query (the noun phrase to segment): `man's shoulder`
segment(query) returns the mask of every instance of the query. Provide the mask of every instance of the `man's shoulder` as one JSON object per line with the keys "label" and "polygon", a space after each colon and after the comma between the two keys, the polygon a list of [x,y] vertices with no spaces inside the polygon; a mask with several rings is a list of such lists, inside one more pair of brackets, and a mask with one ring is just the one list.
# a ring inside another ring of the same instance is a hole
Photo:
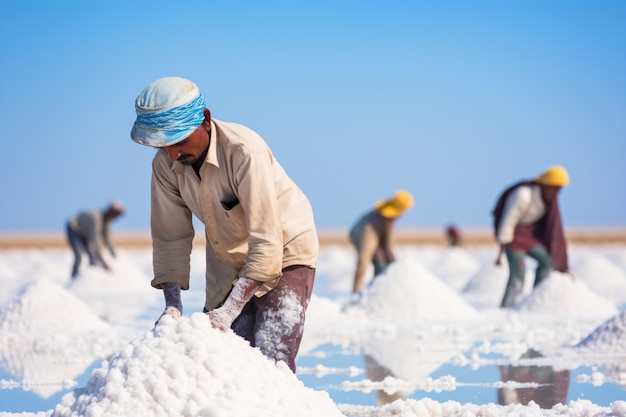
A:
{"label": "man's shoulder", "polygon": [[229,122],[221,120],[215,119],[210,119],[213,123],[219,130],[227,132],[228,131],[249,131],[255,133],[252,129],[242,124],[233,122]]}
{"label": "man's shoulder", "polygon": [[517,204],[529,204],[533,197],[533,184],[521,184],[513,189],[508,197],[509,201],[513,201]]}
{"label": "man's shoulder", "polygon": [[222,146],[231,148],[232,149],[243,149],[266,148],[267,145],[261,136],[256,132],[250,128],[241,124],[217,120],[213,119],[213,123],[218,131],[218,135]]}
{"label": "man's shoulder", "polygon": [[170,161],[169,157],[166,152],[162,152],[159,148],[155,153],[154,158],[153,156],[152,163],[153,169],[162,169],[167,168],[167,169],[171,168],[172,164],[171,159]]}

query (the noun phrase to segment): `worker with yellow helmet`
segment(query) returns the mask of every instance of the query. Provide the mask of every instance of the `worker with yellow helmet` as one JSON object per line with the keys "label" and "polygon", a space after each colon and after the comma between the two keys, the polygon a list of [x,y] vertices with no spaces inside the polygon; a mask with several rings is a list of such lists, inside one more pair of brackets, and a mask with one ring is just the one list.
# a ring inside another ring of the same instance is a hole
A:
{"label": "worker with yellow helmet", "polygon": [[362,216],[350,230],[350,239],[356,248],[358,257],[353,286],[353,293],[357,293],[364,285],[368,266],[372,262],[374,266],[374,277],[381,273],[389,264],[396,260],[391,245],[392,230],[394,222],[413,206],[413,197],[408,191],[398,190],[392,198],[377,203],[373,209]]}
{"label": "worker with yellow helmet", "polygon": [[523,292],[525,273],[525,257],[529,256],[537,261],[534,288],[552,271],[568,272],[568,261],[566,244],[557,197],[562,187],[569,184],[568,172],[562,166],[553,166],[532,180],[521,181],[506,189],[500,196],[493,211],[495,236],[500,246],[500,250],[495,265],[500,265],[501,256],[505,252],[509,266],[509,277],[505,293],[501,302],[501,307],[509,307],[519,302]]}

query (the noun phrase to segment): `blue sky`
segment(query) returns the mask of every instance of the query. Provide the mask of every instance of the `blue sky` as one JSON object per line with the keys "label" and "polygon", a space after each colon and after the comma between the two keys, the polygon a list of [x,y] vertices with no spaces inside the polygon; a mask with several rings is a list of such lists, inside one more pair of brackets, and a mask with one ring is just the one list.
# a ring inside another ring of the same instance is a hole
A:
{"label": "blue sky", "polygon": [[497,194],[516,180],[533,177],[552,165],[564,165],[572,180],[560,197],[565,226],[626,226],[626,2],[605,0],[445,1],[88,1],[0,1],[0,134],[4,148],[0,154],[0,231],[57,231],[78,210],[105,205],[111,198],[123,201],[128,213],[114,227],[129,230],[149,230],[150,162],[155,151],[132,142],[128,136],[134,119],[134,98],[155,78],[175,75],[193,79],[199,86],[215,119],[245,124],[262,135],[286,170],[310,198],[319,228],[346,229],[362,213],[401,187],[414,193],[416,204],[397,226],[436,228],[451,222],[467,227],[487,227]]}

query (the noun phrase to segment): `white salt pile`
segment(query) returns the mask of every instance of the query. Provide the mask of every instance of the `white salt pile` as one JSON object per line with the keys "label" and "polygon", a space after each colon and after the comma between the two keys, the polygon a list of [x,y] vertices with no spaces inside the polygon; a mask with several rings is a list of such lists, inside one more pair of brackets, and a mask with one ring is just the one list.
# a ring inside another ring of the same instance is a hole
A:
{"label": "white salt pile", "polygon": [[479,269],[475,274],[471,276],[461,294],[464,300],[476,308],[499,308],[506,287],[508,278],[508,266],[496,266],[492,262]]}
{"label": "white salt pile", "polygon": [[109,362],[105,361],[94,373],[84,388],[65,395],[54,411],[54,417],[99,416],[133,416],[238,417],[252,416],[293,417],[342,416],[326,392],[318,392],[304,386],[283,362],[275,363],[262,355],[259,350],[251,348],[247,342],[230,331],[223,332],[213,329],[205,313],[196,313],[191,316],[175,320],[165,316],[154,330],[134,340]]}
{"label": "white salt pile", "polygon": [[626,351],[626,310],[610,318],[597,328],[577,345],[578,349],[591,351],[608,356],[612,354],[623,355]]}
{"label": "white salt pile", "polygon": [[593,383],[595,385],[600,385],[606,382],[614,382],[626,388],[626,365],[624,362],[624,352],[626,352],[626,310],[607,320],[574,347],[571,351],[579,357],[579,361],[584,362],[584,358],[589,357],[595,358],[593,360],[595,371],[589,376],[580,375],[579,380]]}
{"label": "white salt pile", "polygon": [[45,279],[41,279],[28,284],[22,288],[16,297],[0,310],[0,328],[2,334],[9,333],[32,336],[38,334],[56,333],[62,330],[74,333],[98,330],[108,331],[111,327],[97,317],[85,303],[69,293],[63,288]]}
{"label": "white salt pile", "polygon": [[62,389],[61,385],[52,382],[68,380],[81,374],[96,358],[108,355],[116,351],[121,345],[119,338],[111,326],[96,316],[83,301],[79,300],[63,288],[45,279],[40,279],[27,284],[14,298],[0,310],[0,361],[5,369],[12,374],[23,379],[27,385],[31,381],[36,383],[31,389],[45,398]]}
{"label": "white salt pile", "polygon": [[596,294],[583,282],[574,278],[569,274],[553,271],[525,298],[515,307],[518,311],[546,314],[570,315],[579,317],[592,316],[607,318],[612,316],[618,312],[612,302]]}
{"label": "white salt pile", "polygon": [[463,301],[458,293],[442,281],[419,262],[411,259],[402,259],[393,263],[368,286],[362,290],[362,296],[357,304],[361,308],[372,318],[379,320],[409,320],[413,321],[419,318],[443,319],[448,318],[471,318],[477,315],[476,310]]}

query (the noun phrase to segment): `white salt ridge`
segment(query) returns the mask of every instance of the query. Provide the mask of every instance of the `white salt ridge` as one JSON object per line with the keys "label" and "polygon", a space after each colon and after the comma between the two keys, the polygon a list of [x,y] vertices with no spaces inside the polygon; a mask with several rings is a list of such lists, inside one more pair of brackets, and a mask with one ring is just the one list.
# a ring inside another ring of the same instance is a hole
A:
{"label": "white salt ridge", "polygon": [[[470,320],[478,317],[476,310],[464,302],[452,288],[437,277],[419,261],[408,257],[404,257],[392,264],[367,287],[363,289],[360,299],[349,305],[343,310],[354,318],[359,317],[355,314],[358,310],[366,314],[358,323],[367,324],[368,328],[360,328],[360,338],[351,340],[353,347],[358,345],[367,356],[375,368],[386,370],[389,377],[402,379],[416,386],[441,365],[467,347],[456,340],[445,335],[432,335],[424,340],[420,349],[415,349],[414,329],[408,333],[402,329],[402,324],[413,323],[422,319],[438,321],[445,327],[448,320]],[[351,324],[350,329],[359,328],[358,324]]]}
{"label": "white salt ridge", "polygon": [[579,360],[583,363],[585,358],[590,357],[594,358],[593,362],[595,371],[590,376],[580,375],[578,380],[589,382],[597,386],[610,381],[620,385],[626,389],[626,364],[624,360],[626,349],[626,311],[617,314],[604,322],[572,349],[564,351],[562,356],[578,356]]}
{"label": "white salt ridge", "polygon": [[569,315],[581,317],[590,316],[609,318],[617,313],[617,309],[611,301],[594,293],[583,281],[574,278],[569,274],[553,271],[535,288],[533,292],[521,301],[515,308],[520,311],[541,314]]}
{"label": "white salt ridge", "polygon": [[461,293],[464,300],[476,308],[498,308],[506,288],[508,277],[508,266],[497,266],[491,263],[483,266],[474,274],[470,278]]}
{"label": "white salt ridge", "polygon": [[413,321],[420,318],[432,318],[436,319],[455,318],[471,318],[477,315],[476,310],[463,301],[458,293],[442,281],[419,262],[407,258],[394,262],[367,287],[362,290],[362,296],[356,305],[363,309],[371,319],[400,321],[405,320]]}
{"label": "white salt ridge", "polygon": [[197,313],[176,321],[166,316],[155,329],[132,341],[117,356],[94,371],[85,388],[65,395],[54,411],[54,417],[101,416],[124,416],[245,417],[249,416],[286,417],[323,417],[342,416],[326,392],[315,391],[304,386],[283,362],[276,363],[263,356],[259,350],[250,348],[248,343],[230,331],[222,332],[212,328],[206,314]]}
{"label": "white salt ridge", "polygon": [[577,349],[589,351],[607,356],[612,355],[626,355],[626,310],[609,319],[597,328],[577,345]]}
{"label": "white salt ridge", "polygon": [[27,284],[16,297],[0,310],[0,361],[4,369],[31,385],[30,389],[45,399],[64,387],[56,381],[64,381],[67,385],[71,379],[79,375],[97,358],[114,353],[121,345],[119,338],[111,326],[96,316],[83,301],[79,300],[62,287],[43,278]]}
{"label": "white salt ridge", "polygon": [[26,335],[43,334],[54,334],[60,332],[87,332],[97,330],[107,331],[112,328],[96,316],[84,302],[70,294],[64,288],[45,279],[41,279],[25,285],[16,297],[0,310],[0,331]]}
{"label": "white salt ridge", "polygon": [[409,417],[435,417],[464,416],[471,417],[476,416],[495,417],[499,416],[516,417],[555,417],[559,416],[574,417],[626,417],[626,401],[614,401],[610,407],[601,407],[587,400],[581,400],[571,401],[566,404],[558,404],[550,409],[543,409],[534,402],[524,405],[519,404],[499,405],[492,403],[481,405],[468,403],[464,404],[455,401],[439,402],[427,398],[419,400],[411,400],[398,401],[378,407],[367,406],[340,405],[339,409],[347,416],[388,417],[394,416]]}

